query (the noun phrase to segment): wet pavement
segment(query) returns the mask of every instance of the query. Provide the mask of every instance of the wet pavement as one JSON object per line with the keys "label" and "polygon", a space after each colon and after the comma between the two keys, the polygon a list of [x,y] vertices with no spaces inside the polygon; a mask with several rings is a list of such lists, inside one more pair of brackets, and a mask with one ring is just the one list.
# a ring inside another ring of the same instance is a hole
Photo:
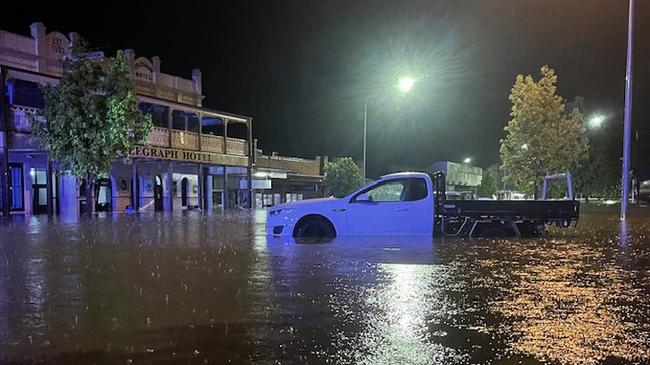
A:
{"label": "wet pavement", "polygon": [[159,364],[250,363],[423,364],[650,363],[650,208],[636,210],[627,225],[620,225],[615,208],[586,210],[577,229],[557,231],[546,238],[516,239],[486,239],[340,238],[325,244],[303,244],[264,237],[264,212],[204,216],[197,212],[173,215],[107,216],[72,222],[44,217],[0,221],[0,364],[44,363]]}

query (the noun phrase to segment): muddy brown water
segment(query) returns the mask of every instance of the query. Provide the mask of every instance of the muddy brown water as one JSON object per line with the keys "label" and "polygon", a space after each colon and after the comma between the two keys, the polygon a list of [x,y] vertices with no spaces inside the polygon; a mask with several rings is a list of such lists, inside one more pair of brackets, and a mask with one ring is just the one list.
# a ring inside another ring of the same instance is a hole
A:
{"label": "muddy brown water", "polygon": [[636,208],[627,224],[621,224],[615,208],[585,208],[577,229],[554,231],[546,238],[497,239],[338,238],[326,244],[298,244],[289,240],[267,238],[264,234],[264,211],[209,215],[193,212],[172,215],[104,216],[75,220],[41,217],[16,218],[0,221],[0,364],[47,363],[78,364],[242,363],[281,364],[423,364],[650,363],[650,208]]}

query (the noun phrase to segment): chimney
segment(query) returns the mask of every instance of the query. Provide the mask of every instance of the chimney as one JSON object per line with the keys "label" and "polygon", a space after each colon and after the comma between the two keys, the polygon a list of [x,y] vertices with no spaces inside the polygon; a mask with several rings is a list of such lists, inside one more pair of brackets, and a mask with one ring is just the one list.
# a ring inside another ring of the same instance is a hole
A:
{"label": "chimney", "polygon": [[320,174],[323,175],[324,175],[325,167],[328,162],[328,157],[327,155],[323,155],[321,159],[321,157],[319,157],[320,161]]}
{"label": "chimney", "polygon": [[37,58],[36,65],[37,71],[45,71],[45,60],[47,57],[46,32],[46,28],[42,22],[37,22],[30,25],[31,32],[31,36],[35,41],[35,51]]}
{"label": "chimney", "polygon": [[193,69],[192,72],[192,78],[195,92],[199,94],[203,93],[202,92],[202,73],[200,69]]}
{"label": "chimney", "polygon": [[70,32],[68,36],[68,39],[69,37],[71,47],[73,47],[76,41],[77,42],[79,38],[80,37],[78,33],[74,32]]}
{"label": "chimney", "polygon": [[151,60],[152,60],[153,70],[153,75],[152,75],[154,84],[155,83],[158,83],[158,75],[160,72],[160,68],[161,62],[160,57],[156,56],[153,56]]}
{"label": "chimney", "polygon": [[124,53],[128,61],[131,63],[134,61],[135,57],[135,53],[133,49],[126,49],[125,48]]}

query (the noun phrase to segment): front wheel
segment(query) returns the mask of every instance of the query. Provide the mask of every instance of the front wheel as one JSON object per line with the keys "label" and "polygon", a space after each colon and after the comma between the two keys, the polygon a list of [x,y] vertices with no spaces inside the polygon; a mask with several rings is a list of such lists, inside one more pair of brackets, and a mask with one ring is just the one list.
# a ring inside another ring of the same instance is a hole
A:
{"label": "front wheel", "polygon": [[334,229],[329,221],[323,218],[317,217],[308,217],[301,220],[294,231],[294,237],[303,238],[334,238],[336,235]]}

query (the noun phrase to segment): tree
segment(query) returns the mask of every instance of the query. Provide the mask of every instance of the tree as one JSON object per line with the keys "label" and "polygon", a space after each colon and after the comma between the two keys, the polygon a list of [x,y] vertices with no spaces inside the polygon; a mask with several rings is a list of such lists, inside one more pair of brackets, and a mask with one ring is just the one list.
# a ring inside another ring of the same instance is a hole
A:
{"label": "tree", "polygon": [[501,168],[507,173],[506,179],[518,189],[538,196],[544,174],[575,170],[586,158],[589,146],[585,133],[582,114],[577,108],[565,114],[565,100],[556,94],[557,77],[553,69],[545,65],[541,69],[541,78],[537,81],[530,75],[518,75],[509,97],[512,104],[510,115],[511,119],[505,128],[506,138],[501,140],[500,153],[502,164]]}
{"label": "tree", "polygon": [[588,164],[582,164],[576,171],[574,175],[576,193],[581,195],[586,198],[590,197],[613,198],[620,196],[620,174],[618,157],[620,153],[619,149],[613,150],[607,146],[601,146],[597,143],[593,143],[589,151]]}
{"label": "tree", "polygon": [[351,157],[344,157],[338,159],[333,162],[328,162],[325,167],[324,187],[327,195],[332,195],[336,197],[343,197],[361,186],[362,179],[360,169]]}
{"label": "tree", "polygon": [[52,160],[58,161],[62,167],[78,178],[86,180],[86,205],[88,213],[92,211],[92,193],[96,179],[108,175],[111,162],[117,159],[128,160],[128,152],[138,143],[144,142],[152,129],[151,117],[140,112],[137,107],[138,101],[126,56],[119,50],[115,57],[102,64],[86,57],[88,48],[86,42],[80,37],[75,37],[70,54],[63,62],[63,74],[58,85],[47,85],[43,88],[44,96],[44,108],[36,115],[30,117],[32,129],[42,145],[48,149]]}
{"label": "tree", "polygon": [[485,171],[482,177],[481,183],[477,190],[477,195],[480,197],[494,197],[497,193],[497,184],[496,180],[492,175],[492,174],[487,171]]}

